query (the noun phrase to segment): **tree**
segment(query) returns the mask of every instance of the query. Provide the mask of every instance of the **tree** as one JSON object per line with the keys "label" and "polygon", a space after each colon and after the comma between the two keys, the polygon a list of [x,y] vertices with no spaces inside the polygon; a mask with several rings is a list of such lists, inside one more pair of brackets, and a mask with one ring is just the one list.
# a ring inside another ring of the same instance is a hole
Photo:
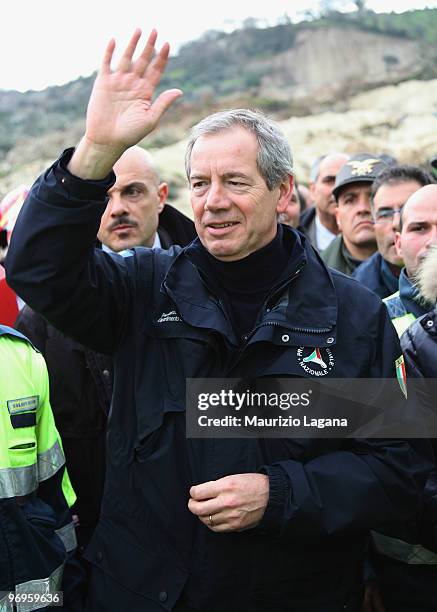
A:
{"label": "tree", "polygon": [[354,0],[354,3],[358,12],[360,13],[364,13],[366,11],[366,7],[365,4],[366,4],[365,0]]}
{"label": "tree", "polygon": [[252,17],[248,17],[243,20],[242,25],[243,29],[256,29],[258,26],[259,19]]}

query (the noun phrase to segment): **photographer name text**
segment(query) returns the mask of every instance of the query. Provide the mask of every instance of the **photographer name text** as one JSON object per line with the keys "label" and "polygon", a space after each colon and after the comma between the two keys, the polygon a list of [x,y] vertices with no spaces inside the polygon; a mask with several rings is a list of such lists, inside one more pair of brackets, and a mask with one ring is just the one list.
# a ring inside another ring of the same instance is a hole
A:
{"label": "photographer name text", "polygon": [[242,427],[268,428],[291,428],[306,427],[320,429],[341,427],[348,428],[348,420],[345,418],[315,418],[304,416],[301,418],[289,416],[281,416],[265,418],[259,417],[255,415],[245,415],[244,417],[230,416],[226,416],[219,418],[209,417],[205,415],[198,416],[198,425],[201,427]]}

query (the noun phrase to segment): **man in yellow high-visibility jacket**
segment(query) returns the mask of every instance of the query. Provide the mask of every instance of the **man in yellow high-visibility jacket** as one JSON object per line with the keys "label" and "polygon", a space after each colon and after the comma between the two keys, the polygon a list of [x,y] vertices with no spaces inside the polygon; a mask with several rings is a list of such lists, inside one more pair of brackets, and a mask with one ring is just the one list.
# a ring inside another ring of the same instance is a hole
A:
{"label": "man in yellow high-visibility jacket", "polygon": [[65,466],[65,459],[49,402],[47,369],[43,358],[25,337],[13,329],[0,325],[0,609],[7,611],[27,611],[43,609],[60,603],[59,592],[63,591],[64,605],[70,610],[81,610],[81,571],[73,556],[76,546],[76,537],[69,507],[76,501]]}

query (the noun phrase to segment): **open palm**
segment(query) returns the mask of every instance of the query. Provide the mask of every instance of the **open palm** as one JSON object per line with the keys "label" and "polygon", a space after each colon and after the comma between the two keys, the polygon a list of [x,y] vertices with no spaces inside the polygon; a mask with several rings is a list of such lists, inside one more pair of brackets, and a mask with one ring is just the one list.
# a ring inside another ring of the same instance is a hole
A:
{"label": "open palm", "polygon": [[86,138],[90,144],[121,151],[137,143],[155,128],[165,110],[183,93],[176,89],[168,90],[160,94],[156,100],[152,100],[154,92],[164,72],[169,53],[169,45],[165,44],[157,55],[153,57],[157,34],[155,30],[152,31],[143,50],[134,62],[133,57],[142,31],[136,30],[121,58],[116,70],[111,72],[111,62],[115,47],[115,41],[111,40],[106,49],[101,68],[95,82],[88,107],[86,126]]}

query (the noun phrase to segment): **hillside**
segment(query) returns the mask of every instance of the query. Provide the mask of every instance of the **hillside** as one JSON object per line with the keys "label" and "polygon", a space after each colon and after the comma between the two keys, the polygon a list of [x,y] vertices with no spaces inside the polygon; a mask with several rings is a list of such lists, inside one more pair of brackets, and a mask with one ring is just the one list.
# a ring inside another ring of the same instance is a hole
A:
{"label": "hillside", "polygon": [[[426,165],[431,156],[437,154],[437,143],[435,137],[437,130],[437,79],[429,81],[409,81],[393,86],[387,86],[354,96],[342,103],[344,109],[340,112],[329,111],[305,117],[294,117],[278,122],[289,141],[293,151],[296,176],[300,182],[308,182],[311,162],[321,154],[333,151],[345,151],[352,154],[362,152],[387,153],[397,158],[399,162]],[[181,141],[173,145],[152,151],[163,174],[171,182],[173,199],[178,206],[189,214],[189,194],[185,181],[183,158],[185,141]]]}
{"label": "hillside", "polygon": [[[354,138],[366,142],[372,133],[376,138],[382,130],[387,147],[402,148],[402,156],[409,155],[400,141],[391,143],[386,137],[406,122],[397,118],[406,101],[378,98],[379,87],[388,96],[386,86],[415,81],[407,90],[411,98],[407,124],[414,120],[416,104],[433,92],[432,79],[437,78],[437,8],[400,14],[379,15],[369,12],[346,14],[330,13],[323,18],[297,24],[283,23],[271,28],[259,29],[250,24],[232,33],[208,32],[201,39],[188,43],[170,60],[163,87],[182,87],[185,95],[166,116],[160,128],[148,141],[148,146],[162,148],[162,156],[179,150],[178,142],[185,137],[190,126],[207,113],[223,108],[244,106],[260,108],[279,120],[291,118],[299,134],[303,126],[320,126],[325,120],[347,132],[355,130],[348,145],[350,151]],[[65,147],[76,143],[83,131],[85,109],[93,81],[92,77],[79,79],[60,87],[51,87],[41,92],[0,92],[0,197],[18,183],[28,183]],[[373,100],[356,109],[357,93],[374,91],[384,118],[365,120],[363,126],[351,112],[377,113]],[[317,127],[316,156],[323,150],[325,129]],[[329,149],[341,147],[342,137],[330,130]],[[299,156],[304,168],[308,165],[306,144]],[[415,152],[414,142],[406,135],[406,147]],[[431,120],[436,110],[431,103],[427,111]],[[179,184],[178,171],[172,172],[173,178]],[[425,91],[417,96],[415,88]],[[175,160],[172,170],[179,166]]]}

